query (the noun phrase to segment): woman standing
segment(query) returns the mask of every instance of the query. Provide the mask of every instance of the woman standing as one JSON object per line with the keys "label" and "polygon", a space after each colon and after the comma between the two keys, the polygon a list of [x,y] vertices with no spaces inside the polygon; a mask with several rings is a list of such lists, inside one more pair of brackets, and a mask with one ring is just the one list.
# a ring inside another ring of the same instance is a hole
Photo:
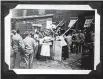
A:
{"label": "woman standing", "polygon": [[40,52],[41,57],[41,61],[42,60],[50,59],[50,45],[52,45],[51,40],[52,42],[52,40],[48,31],[47,32],[46,30],[45,35],[43,39],[43,43],[41,49],[41,54]]}

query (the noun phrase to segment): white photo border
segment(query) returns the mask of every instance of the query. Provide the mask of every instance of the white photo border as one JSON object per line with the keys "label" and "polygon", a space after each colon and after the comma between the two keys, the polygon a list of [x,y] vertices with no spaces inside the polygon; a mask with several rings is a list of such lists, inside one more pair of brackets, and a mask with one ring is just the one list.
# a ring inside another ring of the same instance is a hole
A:
{"label": "white photo border", "polygon": [[[40,4],[42,5],[38,4],[39,5],[35,4],[36,5],[32,4],[19,4],[13,9],[47,9],[51,10],[49,9],[56,10],[86,10],[95,11],[95,45],[94,60],[94,70],[96,70],[96,66],[100,63],[100,16],[97,12],[97,9],[93,9],[88,5],[46,5]],[[9,69],[12,70],[13,70],[18,74],[88,74],[93,70],[74,70],[66,69],[68,70],[60,69],[10,69],[10,50],[11,52],[10,48],[11,50],[10,45],[10,39],[11,25],[12,9],[11,9],[9,13],[5,18],[5,62],[9,65]]]}

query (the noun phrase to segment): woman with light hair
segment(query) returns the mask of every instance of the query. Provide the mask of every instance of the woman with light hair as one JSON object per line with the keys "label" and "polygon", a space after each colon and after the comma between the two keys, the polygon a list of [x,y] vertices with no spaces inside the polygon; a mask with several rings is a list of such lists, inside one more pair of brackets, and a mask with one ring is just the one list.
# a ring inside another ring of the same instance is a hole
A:
{"label": "woman with light hair", "polygon": [[40,52],[41,57],[41,61],[42,60],[50,59],[50,45],[52,45],[51,40],[52,42],[51,36],[50,38],[50,33],[47,31],[45,31],[45,35],[43,39],[43,43],[41,49],[41,54]]}

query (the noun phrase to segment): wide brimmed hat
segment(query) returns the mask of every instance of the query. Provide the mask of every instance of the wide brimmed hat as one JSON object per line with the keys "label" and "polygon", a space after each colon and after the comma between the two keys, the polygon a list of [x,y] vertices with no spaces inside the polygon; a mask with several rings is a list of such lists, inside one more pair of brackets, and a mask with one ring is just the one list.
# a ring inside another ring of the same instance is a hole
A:
{"label": "wide brimmed hat", "polygon": [[11,33],[16,33],[16,30],[12,30]]}

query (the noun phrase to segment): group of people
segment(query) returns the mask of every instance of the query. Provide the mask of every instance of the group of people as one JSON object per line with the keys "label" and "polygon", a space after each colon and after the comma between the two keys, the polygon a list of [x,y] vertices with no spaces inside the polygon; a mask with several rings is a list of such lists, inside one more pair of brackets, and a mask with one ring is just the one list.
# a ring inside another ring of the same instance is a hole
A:
{"label": "group of people", "polygon": [[85,36],[81,31],[80,29],[77,33],[75,32],[73,32],[72,41],[72,52],[78,54],[78,53],[82,53],[83,51],[83,47],[85,39]]}
{"label": "group of people", "polygon": [[63,49],[60,51],[62,52],[61,55],[62,60],[67,60],[65,59],[69,58],[69,54],[72,53],[82,53],[83,49],[83,45],[85,38],[85,36],[79,29],[78,33],[74,32],[70,34],[62,35],[61,35],[50,30],[46,30],[43,32],[38,32],[40,31],[35,32],[31,32],[27,31],[22,35],[20,34],[20,30],[18,29],[16,30],[12,30],[11,33],[11,68],[21,68],[19,67],[28,68],[32,68],[34,58],[40,60],[46,60],[50,59],[54,60],[55,54],[54,50],[57,50],[54,47],[55,42],[53,41],[61,41],[61,48],[59,49]]}
{"label": "group of people", "polygon": [[22,35],[21,36],[20,31],[18,28],[16,32],[16,30],[12,30],[11,35],[11,68],[21,68],[19,67],[31,68],[33,63],[33,59],[35,58],[44,60],[43,59],[51,58],[50,51],[51,53],[50,47],[51,49],[53,39],[51,35],[49,30],[47,30],[43,33],[38,32],[38,31],[34,33],[35,32],[30,31],[32,32],[27,31]]}

